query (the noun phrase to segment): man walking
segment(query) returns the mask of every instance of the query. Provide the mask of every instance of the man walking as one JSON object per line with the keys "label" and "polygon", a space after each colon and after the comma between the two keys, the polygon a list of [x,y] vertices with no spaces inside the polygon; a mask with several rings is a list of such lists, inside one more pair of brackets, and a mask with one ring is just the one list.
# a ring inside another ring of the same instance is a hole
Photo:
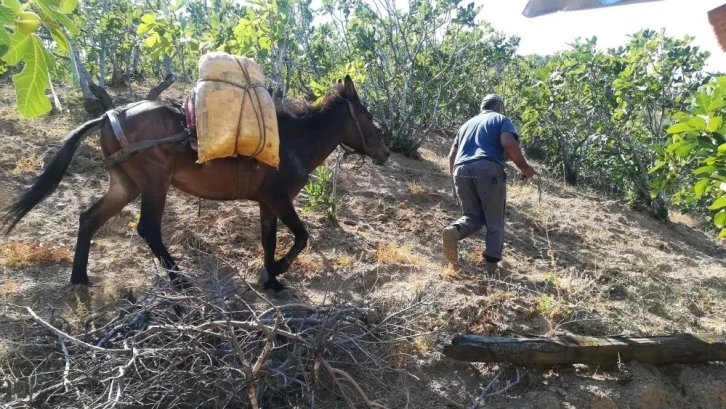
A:
{"label": "man walking", "polygon": [[449,156],[449,169],[454,178],[456,193],[461,205],[463,216],[443,230],[443,240],[444,256],[458,270],[458,242],[486,226],[486,248],[484,253],[488,273],[493,275],[497,270],[498,262],[502,259],[506,194],[506,175],[504,165],[507,158],[511,158],[526,178],[532,178],[536,172],[525,160],[518,143],[518,136],[516,128],[504,114],[504,106],[502,97],[490,93],[483,99],[480,114],[472,118],[462,126],[454,140]]}

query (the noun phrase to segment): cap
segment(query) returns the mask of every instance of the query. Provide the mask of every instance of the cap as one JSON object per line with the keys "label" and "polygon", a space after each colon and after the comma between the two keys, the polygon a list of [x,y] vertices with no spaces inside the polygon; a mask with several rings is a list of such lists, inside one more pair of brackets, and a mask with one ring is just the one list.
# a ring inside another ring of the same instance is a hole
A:
{"label": "cap", "polygon": [[500,96],[496,94],[489,94],[484,97],[484,98],[481,103],[480,108],[483,112],[485,106],[490,102],[495,101],[500,103],[503,104],[503,98]]}

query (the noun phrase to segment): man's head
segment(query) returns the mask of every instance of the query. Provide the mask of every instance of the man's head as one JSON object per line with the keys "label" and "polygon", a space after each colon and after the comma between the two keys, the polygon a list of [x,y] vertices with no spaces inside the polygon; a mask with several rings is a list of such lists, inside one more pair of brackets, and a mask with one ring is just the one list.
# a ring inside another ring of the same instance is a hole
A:
{"label": "man's head", "polygon": [[504,110],[503,98],[496,94],[489,94],[484,97],[480,106],[480,110],[483,111],[488,110],[497,112],[503,114]]}

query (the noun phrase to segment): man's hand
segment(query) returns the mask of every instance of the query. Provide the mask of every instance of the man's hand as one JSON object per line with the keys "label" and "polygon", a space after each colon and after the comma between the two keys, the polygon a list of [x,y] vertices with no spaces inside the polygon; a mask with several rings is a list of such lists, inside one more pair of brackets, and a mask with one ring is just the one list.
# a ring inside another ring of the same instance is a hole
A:
{"label": "man's hand", "polygon": [[524,177],[524,178],[529,179],[536,175],[536,172],[532,166],[528,165],[527,164],[524,168],[520,169]]}

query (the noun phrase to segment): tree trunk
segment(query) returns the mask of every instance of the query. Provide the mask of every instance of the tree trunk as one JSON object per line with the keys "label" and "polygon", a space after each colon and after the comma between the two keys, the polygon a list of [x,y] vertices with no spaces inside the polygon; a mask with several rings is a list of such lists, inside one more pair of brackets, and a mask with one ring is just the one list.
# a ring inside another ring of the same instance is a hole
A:
{"label": "tree trunk", "polygon": [[[105,64],[107,49],[106,34],[103,34],[101,39],[99,59],[99,79],[98,84],[101,88],[105,88],[105,76],[106,72],[105,69]],[[103,15],[106,15],[108,10],[108,0],[104,0],[103,5]]]}
{"label": "tree trunk", "polygon": [[172,69],[171,62],[171,58],[165,54],[164,59],[165,70],[166,74],[164,80],[150,91],[145,99],[152,101],[158,99],[161,94],[175,82],[176,77]]}
{"label": "tree trunk", "polygon": [[189,82],[190,78],[187,71],[186,64],[186,59],[184,49],[183,47],[180,47],[179,52],[181,68],[181,81],[184,82]]}
{"label": "tree trunk", "polygon": [[70,40],[70,50],[72,62],[75,64],[79,75],[79,80],[83,96],[83,104],[85,111],[92,115],[97,116],[110,109],[113,105],[113,101],[104,89],[96,85],[86,67],[79,58],[75,50],[74,43]]}
{"label": "tree trunk", "polygon": [[133,89],[132,81],[132,77],[133,71],[132,69],[135,52],[135,47],[132,47],[129,51],[128,59],[126,66],[125,78],[128,89],[129,95],[132,101],[136,101],[137,97]]}
{"label": "tree trunk", "polygon": [[576,186],[578,182],[579,173],[575,166],[574,166],[569,163],[565,162],[564,164],[563,162],[565,180],[568,185],[572,186]]}
{"label": "tree trunk", "polygon": [[669,214],[668,205],[664,197],[664,194],[659,194],[655,199],[651,199],[650,208],[651,215],[655,218],[659,220],[667,221],[669,218]]}
{"label": "tree trunk", "polygon": [[142,73],[138,70],[140,59],[140,48],[137,44],[134,48],[133,55],[132,76],[138,79],[142,77]]}

